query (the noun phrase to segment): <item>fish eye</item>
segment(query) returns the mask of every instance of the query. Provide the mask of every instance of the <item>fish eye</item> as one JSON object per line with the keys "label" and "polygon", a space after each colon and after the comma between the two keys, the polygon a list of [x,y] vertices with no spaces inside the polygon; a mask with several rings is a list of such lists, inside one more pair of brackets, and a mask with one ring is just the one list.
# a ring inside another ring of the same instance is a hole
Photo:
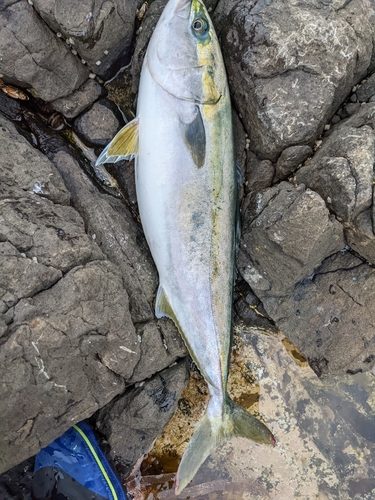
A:
{"label": "fish eye", "polygon": [[208,31],[208,25],[207,21],[203,18],[197,18],[193,20],[192,26],[193,30],[198,34],[200,35]]}

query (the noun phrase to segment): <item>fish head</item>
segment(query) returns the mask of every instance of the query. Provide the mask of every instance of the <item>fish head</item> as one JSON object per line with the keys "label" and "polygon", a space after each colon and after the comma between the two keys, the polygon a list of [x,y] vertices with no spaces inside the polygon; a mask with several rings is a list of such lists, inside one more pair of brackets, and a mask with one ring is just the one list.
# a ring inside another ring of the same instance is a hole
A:
{"label": "fish head", "polygon": [[155,29],[149,44],[145,59],[145,64],[148,68],[152,77],[163,89],[176,98],[202,104],[216,104],[226,91],[227,87],[225,69],[218,40],[211,20],[207,10],[201,0],[169,0]]}

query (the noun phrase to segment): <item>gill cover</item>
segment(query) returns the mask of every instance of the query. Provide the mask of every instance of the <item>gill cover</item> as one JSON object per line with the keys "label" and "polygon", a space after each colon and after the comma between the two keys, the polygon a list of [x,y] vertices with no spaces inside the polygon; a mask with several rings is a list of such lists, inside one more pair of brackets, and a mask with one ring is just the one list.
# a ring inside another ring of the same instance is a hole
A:
{"label": "gill cover", "polygon": [[[199,104],[215,104],[224,93],[226,80],[224,67],[218,41],[209,15],[204,5],[198,0],[170,0],[167,5],[156,27],[148,49],[145,62],[155,82],[170,94],[179,99],[190,101]],[[178,45],[174,45],[174,40],[179,40]]]}

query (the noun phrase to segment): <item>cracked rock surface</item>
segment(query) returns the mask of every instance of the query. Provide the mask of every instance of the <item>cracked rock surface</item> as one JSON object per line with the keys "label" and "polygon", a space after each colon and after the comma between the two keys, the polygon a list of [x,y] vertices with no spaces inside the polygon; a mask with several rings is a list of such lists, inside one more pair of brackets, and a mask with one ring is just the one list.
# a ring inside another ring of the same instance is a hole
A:
{"label": "cracked rock surface", "polygon": [[234,103],[243,117],[246,130],[249,135],[254,152],[262,158],[275,161],[283,149],[294,145],[311,144],[322,130],[325,123],[359,80],[364,77],[371,62],[373,46],[373,30],[368,12],[374,9],[367,0],[323,2],[316,1],[293,2],[253,0],[235,3],[222,30],[223,51],[229,74],[229,81]]}

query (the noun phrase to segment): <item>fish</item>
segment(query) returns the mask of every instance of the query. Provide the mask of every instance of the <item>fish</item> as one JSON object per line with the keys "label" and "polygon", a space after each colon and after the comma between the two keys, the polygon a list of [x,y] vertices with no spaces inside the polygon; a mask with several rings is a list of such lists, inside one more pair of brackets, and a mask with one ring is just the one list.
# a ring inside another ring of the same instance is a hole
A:
{"label": "fish", "polygon": [[191,356],[207,383],[210,397],[205,414],[199,422],[182,458],[175,478],[175,494],[179,494],[192,479],[201,465],[213,449],[224,440],[239,436],[261,443],[275,445],[275,439],[266,425],[231,400],[227,393],[228,369],[232,327],[232,297],[236,240],[237,185],[232,126],[231,104],[225,68],[217,36],[206,8],[201,0],[169,0],[156,26],[146,51],[141,73],[136,117],[119,132],[98,157],[97,165],[135,157],[135,176],[137,200],[144,233],[159,274],[159,286],[156,297],[155,314],[157,318],[167,317],[173,320],[184,340]]}

